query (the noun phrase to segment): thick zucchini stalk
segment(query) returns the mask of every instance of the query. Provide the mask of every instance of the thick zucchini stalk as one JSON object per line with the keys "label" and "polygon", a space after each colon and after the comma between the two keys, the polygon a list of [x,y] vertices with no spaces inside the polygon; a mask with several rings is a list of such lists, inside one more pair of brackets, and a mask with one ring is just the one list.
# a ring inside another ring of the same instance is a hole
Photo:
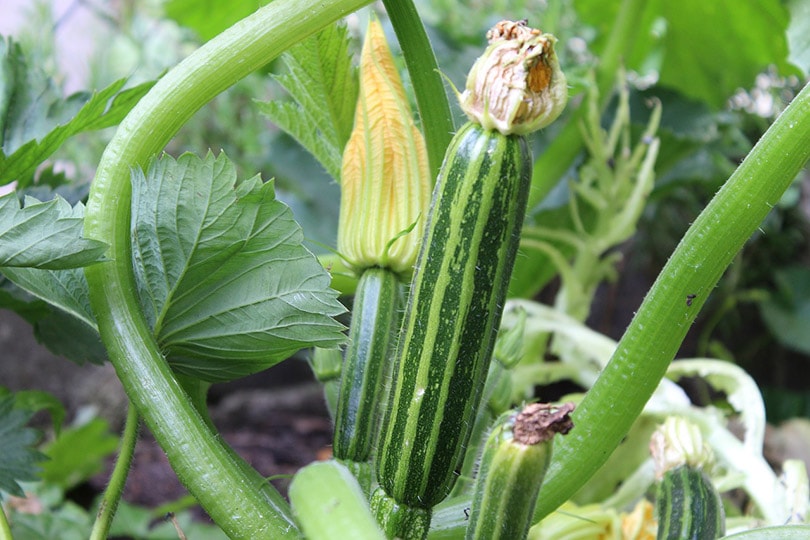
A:
{"label": "thick zucchini stalk", "polygon": [[373,476],[370,459],[381,419],[380,403],[384,394],[384,383],[390,374],[386,372],[386,366],[390,366],[389,356],[392,352],[398,313],[399,284],[396,275],[385,269],[373,268],[365,271],[360,278],[353,304],[349,338],[341,380],[341,389],[336,410],[333,449],[334,457],[345,465],[355,474],[364,490],[370,492]]}
{"label": "thick zucchini stalk", "polygon": [[519,241],[530,186],[532,157],[524,134],[550,123],[562,109],[567,91],[553,51],[554,38],[519,23],[502,22],[490,32],[490,46],[471,71],[461,103],[472,120],[463,126],[452,139],[439,175],[399,337],[394,374],[380,448],[375,459],[378,487],[371,504],[387,536],[407,539],[424,537],[429,527],[431,509],[449,493],[460,467],[479,405]]}
{"label": "thick zucchini stalk", "polygon": [[530,404],[519,413],[507,413],[490,434],[485,445],[475,486],[469,524],[466,535],[466,540],[521,540],[527,537],[538,492],[551,458],[553,437],[557,433],[565,434],[574,426],[568,414],[575,408],[572,404],[565,404],[558,409],[546,404]]}

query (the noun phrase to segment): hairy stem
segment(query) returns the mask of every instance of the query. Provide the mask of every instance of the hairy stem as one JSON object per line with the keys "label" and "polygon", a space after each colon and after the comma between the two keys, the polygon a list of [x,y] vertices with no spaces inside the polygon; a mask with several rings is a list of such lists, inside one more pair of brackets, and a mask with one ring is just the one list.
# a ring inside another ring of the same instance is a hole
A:
{"label": "hairy stem", "polygon": [[277,497],[278,503],[258,492],[221,442],[215,438],[190,402],[170,370],[139,307],[130,259],[130,167],[145,165],[149,158],[159,152],[184,123],[199,109],[219,93],[272,59],[293,44],[309,36],[340,17],[367,4],[371,0],[276,0],[230,28],[199,49],[164,76],[123,121],[104,153],[92,186],[85,219],[85,235],[110,244],[110,261],[86,268],[92,306],[104,345],[129,397],[165,452],[178,476],[218,525],[232,538],[293,538],[299,536],[286,505]]}
{"label": "hairy stem", "polygon": [[118,456],[111,476],[100,503],[95,522],[91,533],[90,540],[103,540],[108,538],[110,528],[127,479],[138,437],[139,425],[139,416],[136,409],[131,405],[129,406]]}
{"label": "hairy stem", "polygon": [[535,521],[543,518],[574,494],[604,463],[626,434],[659,383],[700,309],[735,255],[778,201],[810,157],[810,85],[807,85],[769,129],[690,228],[662,271],[618,345],[610,362],[572,416],[576,427],[570,435],[556,445],[552,462],[536,506]]}

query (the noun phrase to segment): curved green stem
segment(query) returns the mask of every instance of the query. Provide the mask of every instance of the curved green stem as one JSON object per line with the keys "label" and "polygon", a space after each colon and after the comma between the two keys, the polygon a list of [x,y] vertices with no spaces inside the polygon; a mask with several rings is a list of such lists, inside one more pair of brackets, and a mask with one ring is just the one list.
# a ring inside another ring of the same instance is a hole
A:
{"label": "curved green stem", "polygon": [[91,534],[90,540],[105,540],[108,536],[111,525],[125,486],[126,481],[132,461],[138,437],[139,425],[139,416],[136,408],[130,404],[128,410],[118,456],[107,487],[103,494]]}
{"label": "curved green stem", "polygon": [[453,118],[443,81],[439,71],[436,59],[424,27],[412,0],[383,0],[384,4],[401,47],[415,94],[427,148],[431,177],[435,181],[444,158],[445,152],[455,130]]}
{"label": "curved green stem", "polygon": [[292,521],[288,507],[274,504],[258,492],[222,443],[214,437],[177,382],[162,354],[139,307],[130,259],[130,167],[145,165],[150,157],[161,151],[178,129],[201,107],[226,88],[268,62],[290,46],[346,14],[367,4],[370,0],[275,0],[213,39],[167,73],[125,118],[104,153],[93,184],[85,216],[85,235],[110,244],[110,261],[86,268],[92,306],[104,344],[128,395],[161,446],[178,476],[218,525],[232,538],[293,538],[299,535]]}
{"label": "curved green stem", "polygon": [[810,83],[799,94],[763,136],[751,152],[689,229],[656,281],[618,345],[612,359],[572,416],[576,428],[554,448],[554,456],[536,505],[535,520],[540,520],[573,495],[604,463],[626,434],[659,383],[700,309],[735,255],[778,201],[810,157]]}

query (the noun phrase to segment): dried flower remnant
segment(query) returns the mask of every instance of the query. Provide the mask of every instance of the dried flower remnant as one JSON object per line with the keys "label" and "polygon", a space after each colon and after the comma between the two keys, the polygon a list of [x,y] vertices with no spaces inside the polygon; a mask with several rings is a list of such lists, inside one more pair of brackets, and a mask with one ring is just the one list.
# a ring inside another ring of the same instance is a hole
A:
{"label": "dried flower remnant", "polygon": [[575,409],[574,403],[565,403],[559,406],[541,403],[534,403],[526,406],[515,418],[513,430],[515,441],[527,445],[535,445],[552,439],[556,433],[567,434],[574,426],[569,414]]}
{"label": "dried flower remnant", "polygon": [[560,68],[554,48],[556,37],[531,27],[524,21],[500,21],[487,34],[489,46],[470,71],[465,89],[460,98],[461,106],[470,119],[480,124],[486,129],[497,130],[504,134],[524,135],[547,126],[560,115],[566,104],[568,95],[566,78]]}

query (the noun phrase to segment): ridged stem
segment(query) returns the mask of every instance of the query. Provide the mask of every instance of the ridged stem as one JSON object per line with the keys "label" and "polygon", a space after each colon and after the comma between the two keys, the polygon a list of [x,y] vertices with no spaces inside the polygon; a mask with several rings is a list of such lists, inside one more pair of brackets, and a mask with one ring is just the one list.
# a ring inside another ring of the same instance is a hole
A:
{"label": "ridged stem", "polygon": [[367,4],[370,0],[276,0],[230,28],[203,46],[166,74],[125,118],[104,153],[92,186],[85,217],[85,235],[110,244],[110,261],[86,268],[92,306],[105,347],[127,394],[164,451],[177,475],[217,524],[232,538],[295,538],[299,536],[287,507],[273,504],[257,490],[219,439],[214,437],[177,382],[162,354],[140,309],[130,259],[130,167],[145,165],[149,158],[160,152],[175,133],[196,111],[225,89],[267,63],[289,47],[342,16]]}
{"label": "ridged stem", "polygon": [[626,434],[657,386],[705,301],[736,254],[777,202],[810,158],[810,85],[807,85],[766,132],[750,153],[692,225],[672,255],[634,317],[607,366],[572,416],[577,426],[571,434],[555,446],[554,456],[535,511],[535,521],[540,520],[572,496],[604,463]]}

